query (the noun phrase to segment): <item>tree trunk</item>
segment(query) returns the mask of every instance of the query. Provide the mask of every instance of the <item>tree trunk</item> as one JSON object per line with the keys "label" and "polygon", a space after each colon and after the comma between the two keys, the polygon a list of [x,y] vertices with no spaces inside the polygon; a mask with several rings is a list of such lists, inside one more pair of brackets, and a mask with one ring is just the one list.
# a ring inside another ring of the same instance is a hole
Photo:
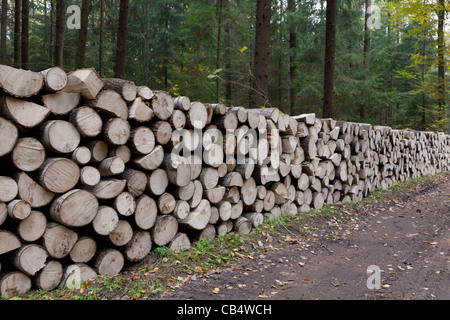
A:
{"label": "tree trunk", "polygon": [[[446,13],[444,0],[439,0],[438,17],[438,96],[438,106],[439,112],[438,119],[440,120],[445,117],[446,109],[446,101],[445,92],[446,88],[445,81],[445,62],[444,58],[445,50],[445,32],[444,28],[445,24],[445,13]],[[444,131],[444,128],[441,130]],[[450,120],[449,118],[449,124]],[[450,128],[450,123],[449,127]]]}
{"label": "tree trunk", "polygon": [[15,68],[20,68],[21,66],[21,12],[21,0],[15,0],[14,21],[14,64],[13,64]]}
{"label": "tree trunk", "polygon": [[21,45],[21,68],[27,70],[29,69],[29,0],[22,0],[22,16]]}
{"label": "tree trunk", "polygon": [[99,49],[99,73],[100,77],[103,77],[103,48],[104,30],[104,20],[105,12],[104,14],[105,8],[105,0],[101,0],[100,3],[100,30]]}
{"label": "tree trunk", "polygon": [[[297,35],[295,25],[291,20],[291,23],[289,33],[289,75],[290,79],[289,88],[289,92],[290,114],[294,116],[295,101],[296,95],[296,91],[294,87],[294,81],[296,77],[296,57]],[[296,5],[295,0],[288,0],[288,11],[289,9],[293,15],[296,11]]]}
{"label": "tree trunk", "polygon": [[7,26],[8,20],[7,22],[8,16],[8,1],[6,0],[2,0],[2,10],[1,21],[0,42],[0,63],[3,64],[7,64],[7,52],[6,48],[7,42]]}
{"label": "tree trunk", "polygon": [[[372,11],[371,4],[372,0],[365,0],[365,8],[364,41],[364,59],[363,63],[365,70],[366,74],[365,79],[366,83],[368,80],[368,76],[370,68],[370,31],[369,20],[371,16]],[[360,108],[360,113],[361,119],[365,122],[367,121],[368,111],[365,97],[362,97],[362,100]]]}
{"label": "tree trunk", "polygon": [[335,52],[336,20],[336,0],[327,0],[326,15],[326,27],[325,50],[324,82],[323,110],[322,115],[323,118],[332,118],[334,115],[334,79],[335,57]]}
{"label": "tree trunk", "polygon": [[120,2],[119,21],[119,25],[117,35],[116,57],[115,64],[115,78],[125,78],[126,60],[127,35],[128,29],[128,18],[129,4],[129,0],[121,0]]}
{"label": "tree trunk", "polygon": [[88,26],[88,21],[90,9],[91,0],[83,0],[81,10],[81,27],[78,34],[77,46],[76,61],[76,68],[79,69],[84,68],[85,62],[85,57]]}
{"label": "tree trunk", "polygon": [[[217,25],[218,23],[217,32],[217,36],[216,55],[216,70],[220,69],[221,42],[222,22],[223,0],[218,0],[217,3],[216,13]],[[216,80],[216,101],[220,103],[220,79],[217,75]]]}
{"label": "tree trunk", "polygon": [[65,20],[65,13],[67,0],[56,0],[56,15],[55,44],[54,61],[54,65],[63,68],[63,51],[64,31],[65,25],[66,27]]}
{"label": "tree trunk", "polygon": [[255,47],[254,66],[253,71],[254,81],[252,93],[252,98],[250,106],[252,108],[259,108],[263,106],[266,107],[268,104],[268,87],[269,77],[268,73],[269,65],[270,39],[271,2],[271,0],[257,0],[256,17],[256,26]]}

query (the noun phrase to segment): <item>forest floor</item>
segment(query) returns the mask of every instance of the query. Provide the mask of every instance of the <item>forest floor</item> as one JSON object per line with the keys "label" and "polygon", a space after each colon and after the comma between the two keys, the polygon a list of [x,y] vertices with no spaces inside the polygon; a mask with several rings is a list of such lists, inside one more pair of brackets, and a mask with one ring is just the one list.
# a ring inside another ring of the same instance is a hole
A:
{"label": "forest floor", "polygon": [[[273,227],[277,232],[262,231],[260,240],[255,241],[260,245],[259,253],[235,263],[228,268],[211,272],[200,277],[194,274],[182,285],[173,292],[162,291],[152,299],[234,300],[261,299],[281,300],[318,299],[399,299],[403,300],[416,299],[450,299],[450,173],[444,173],[434,177],[400,184],[385,191],[379,191],[361,203],[330,207],[322,219],[314,219],[305,224],[304,220],[293,220]],[[366,269],[372,265],[378,266],[380,270],[380,288],[369,289],[366,282],[371,274]]]}

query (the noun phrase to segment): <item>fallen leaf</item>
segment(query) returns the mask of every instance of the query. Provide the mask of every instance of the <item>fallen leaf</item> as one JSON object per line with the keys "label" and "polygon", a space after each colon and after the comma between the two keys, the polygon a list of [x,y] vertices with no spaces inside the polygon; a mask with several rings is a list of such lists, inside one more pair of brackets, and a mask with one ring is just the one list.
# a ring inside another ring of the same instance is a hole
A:
{"label": "fallen leaf", "polygon": [[220,289],[218,288],[214,288],[213,292],[216,293],[220,292]]}
{"label": "fallen leaf", "polygon": [[266,295],[259,295],[258,298],[268,298],[268,296]]}

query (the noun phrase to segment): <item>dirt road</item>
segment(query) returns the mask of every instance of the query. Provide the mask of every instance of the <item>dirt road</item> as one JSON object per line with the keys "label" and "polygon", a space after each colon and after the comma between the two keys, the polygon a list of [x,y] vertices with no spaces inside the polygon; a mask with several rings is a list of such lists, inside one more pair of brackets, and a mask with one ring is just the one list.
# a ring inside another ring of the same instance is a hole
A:
{"label": "dirt road", "polygon": [[[374,299],[450,299],[450,174],[438,183],[428,183],[413,191],[392,190],[388,201],[355,206],[351,209],[344,207],[344,221],[328,221],[305,237],[298,237],[294,234],[285,236],[286,245],[272,251],[265,253],[243,265],[213,274],[206,278],[190,280],[176,292],[155,297],[157,299],[232,300],[265,299],[276,300],[355,299],[359,300]],[[367,273],[369,265],[375,272]]]}

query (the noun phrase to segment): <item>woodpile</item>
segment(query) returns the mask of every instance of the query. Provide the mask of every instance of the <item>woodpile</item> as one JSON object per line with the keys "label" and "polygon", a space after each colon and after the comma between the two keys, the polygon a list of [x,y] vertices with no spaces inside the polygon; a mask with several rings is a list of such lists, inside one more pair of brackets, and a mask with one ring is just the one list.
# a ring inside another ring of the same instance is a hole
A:
{"label": "woodpile", "polygon": [[99,275],[114,275],[120,272],[125,264],[140,262],[155,246],[165,246],[176,251],[189,249],[192,243],[202,238],[209,239],[232,232],[246,235],[265,221],[283,213],[294,214],[320,208],[326,203],[333,204],[360,200],[379,187],[386,188],[396,183],[420,176],[450,170],[450,136],[440,133],[396,130],[386,127],[317,118],[315,114],[292,116],[282,113],[276,108],[248,109],[190,100],[188,96],[177,97],[120,79],[102,79],[91,69],[80,69],[67,74],[57,67],[38,73],[0,65],[0,296],[24,295],[32,288],[48,290],[66,286],[70,287]]}

